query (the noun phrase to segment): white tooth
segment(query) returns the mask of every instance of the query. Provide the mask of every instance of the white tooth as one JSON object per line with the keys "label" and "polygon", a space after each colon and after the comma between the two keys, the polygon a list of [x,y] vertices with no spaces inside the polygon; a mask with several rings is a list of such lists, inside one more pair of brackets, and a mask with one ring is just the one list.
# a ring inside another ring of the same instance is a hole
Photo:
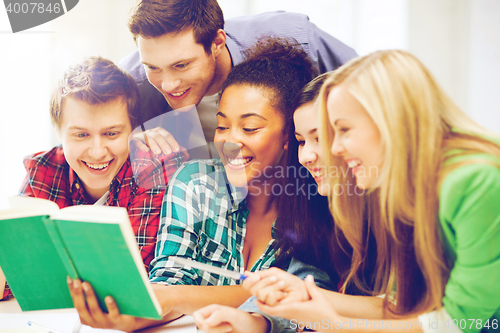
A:
{"label": "white tooth", "polygon": [[248,158],[242,159],[243,158],[237,159],[232,159],[228,157],[228,163],[235,166],[239,166],[247,164],[251,159],[252,158]]}
{"label": "white tooth", "polygon": [[349,168],[354,168],[360,164],[359,161],[353,160],[349,162],[348,165]]}
{"label": "white tooth", "polygon": [[108,163],[102,164],[94,164],[86,163],[89,167],[93,169],[98,170],[105,168],[109,165],[109,161]]}

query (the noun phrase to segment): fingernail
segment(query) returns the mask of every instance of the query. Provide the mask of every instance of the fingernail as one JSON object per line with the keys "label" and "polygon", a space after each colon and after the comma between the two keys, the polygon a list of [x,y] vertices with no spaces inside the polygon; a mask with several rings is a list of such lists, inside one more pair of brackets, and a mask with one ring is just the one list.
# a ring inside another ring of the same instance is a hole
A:
{"label": "fingernail", "polygon": [[68,275],[67,277],[67,284],[70,285],[74,282],[73,281]]}
{"label": "fingernail", "polygon": [[80,287],[80,283],[79,280],[73,280],[73,286],[74,288],[78,288]]}
{"label": "fingernail", "polygon": [[88,285],[84,283],[83,282],[82,286],[85,292],[88,292],[90,289]]}
{"label": "fingernail", "polygon": [[108,304],[112,304],[113,303],[113,299],[112,301],[111,296],[110,298],[109,296],[105,298],[105,302]]}
{"label": "fingernail", "polygon": [[158,155],[158,153],[159,155],[161,151],[159,150],[154,150],[154,154]]}
{"label": "fingernail", "polygon": [[271,276],[270,279],[271,282],[274,282],[278,280],[279,279],[275,276]]}
{"label": "fingernail", "polygon": [[178,152],[179,150],[179,148],[178,147],[174,147],[174,152]]}

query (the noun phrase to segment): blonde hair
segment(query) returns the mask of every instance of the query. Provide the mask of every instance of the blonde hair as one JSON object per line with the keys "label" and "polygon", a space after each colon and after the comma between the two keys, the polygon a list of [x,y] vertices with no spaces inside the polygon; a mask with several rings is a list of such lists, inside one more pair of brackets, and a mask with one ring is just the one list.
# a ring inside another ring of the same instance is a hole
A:
{"label": "blonde hair", "polygon": [[[441,307],[444,288],[449,276],[449,265],[444,258],[437,221],[439,184],[448,172],[459,164],[444,167],[445,162],[459,149],[461,154],[488,153],[500,157],[500,146],[484,138],[487,131],[476,124],[455,105],[419,60],[404,50],[379,51],[352,60],[331,74],[322,87],[319,98],[320,110],[320,138],[328,166],[347,169],[343,158],[331,155],[330,149],[335,134],[330,124],[327,109],[328,92],[340,84],[355,98],[359,101],[373,120],[380,133],[384,158],[376,186],[363,196],[331,193],[329,197],[331,210],[337,225],[342,230],[353,249],[351,271],[344,285],[352,281],[359,285],[355,273],[363,262],[366,246],[362,231],[365,221],[374,233],[377,244],[377,267],[374,293],[386,293],[384,307],[397,315],[427,311]],[[339,172],[332,180],[331,188],[344,188],[353,180],[351,172],[346,174]],[[395,293],[395,303],[389,302],[388,297]]]}

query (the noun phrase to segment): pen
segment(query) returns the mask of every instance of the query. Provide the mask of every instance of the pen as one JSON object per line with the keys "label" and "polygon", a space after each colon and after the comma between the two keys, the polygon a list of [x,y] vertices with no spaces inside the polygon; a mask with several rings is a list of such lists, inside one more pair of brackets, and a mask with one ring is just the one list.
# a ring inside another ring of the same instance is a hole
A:
{"label": "pen", "polygon": [[33,329],[40,333],[56,333],[56,332],[51,330],[47,328],[37,324],[31,321],[28,321],[28,325]]}
{"label": "pen", "polygon": [[205,271],[227,277],[237,280],[243,280],[247,278],[247,276],[237,272],[213,266],[208,264],[200,263],[199,262],[184,258],[172,256],[168,257],[176,263],[188,266]]}

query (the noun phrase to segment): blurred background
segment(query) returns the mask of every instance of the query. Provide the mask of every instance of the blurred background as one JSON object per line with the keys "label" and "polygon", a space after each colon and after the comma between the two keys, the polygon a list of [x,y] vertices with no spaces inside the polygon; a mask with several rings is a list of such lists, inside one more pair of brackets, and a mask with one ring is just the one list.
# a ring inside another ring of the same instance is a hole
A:
{"label": "blurred background", "polygon": [[[397,48],[408,50],[421,59],[457,104],[477,122],[488,129],[500,134],[500,94],[495,90],[500,88],[500,0],[262,0],[218,0],[226,18],[269,11],[282,10],[305,13],[314,24],[354,48],[360,56],[379,49]],[[126,25],[127,14],[135,0],[80,0],[77,6],[62,17],[24,32],[12,34],[6,11],[0,7],[0,209],[7,208],[7,197],[16,194],[25,174],[22,162],[24,156],[53,147],[59,142],[51,127],[48,110],[48,102],[51,85],[64,68],[85,56],[99,55],[117,62],[136,48]]]}

